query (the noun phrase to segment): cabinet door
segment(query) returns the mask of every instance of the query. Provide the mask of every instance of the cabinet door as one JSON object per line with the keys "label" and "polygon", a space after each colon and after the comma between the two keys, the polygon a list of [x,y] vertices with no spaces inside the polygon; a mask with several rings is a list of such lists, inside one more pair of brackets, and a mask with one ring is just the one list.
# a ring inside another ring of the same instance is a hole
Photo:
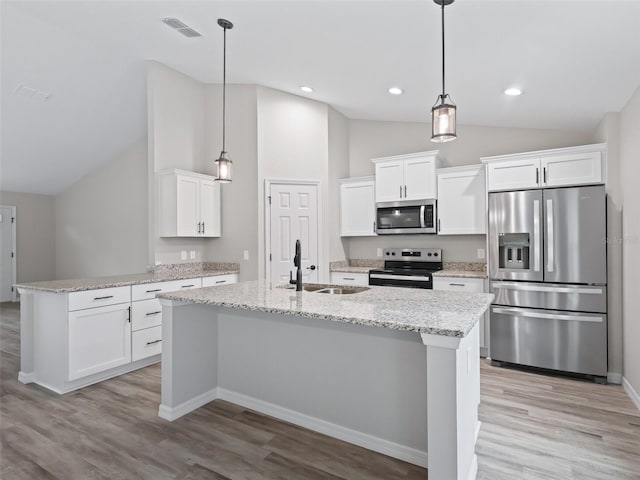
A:
{"label": "cabinet door", "polygon": [[375,235],[375,208],[374,181],[367,181],[369,182],[347,183],[341,185],[341,196],[340,200],[341,216],[341,236],[371,236]]}
{"label": "cabinet door", "polygon": [[404,184],[403,177],[403,160],[395,160],[391,161],[379,162],[375,164],[375,202],[384,202],[401,200],[403,196],[402,188]]}
{"label": "cabinet door", "polygon": [[588,184],[593,184],[602,183],[602,171],[601,152],[588,152],[578,154],[562,155],[551,157],[542,158],[541,163],[544,185],[549,187],[556,186]]}
{"label": "cabinet door", "polygon": [[131,330],[129,305],[125,304],[74,311],[68,314],[68,380],[71,381],[82,377],[111,369],[131,362]]}
{"label": "cabinet door", "polygon": [[485,220],[486,214],[485,202],[486,200],[484,167],[474,167],[467,170],[460,170],[444,173],[438,173],[438,234],[486,234],[486,224]]}
{"label": "cabinet door", "polygon": [[526,159],[524,160],[517,160],[501,161],[487,164],[488,186],[489,191],[495,191],[534,188],[541,186],[542,182],[539,159]]}
{"label": "cabinet door", "polygon": [[199,236],[198,229],[198,223],[200,222],[198,209],[199,197],[199,184],[200,180],[196,178],[185,176],[177,176],[176,180],[177,184],[176,188],[177,198],[177,236]]}
{"label": "cabinet door", "polygon": [[437,198],[436,188],[435,157],[424,157],[404,160],[404,175],[403,198],[407,200],[413,200],[432,199]]}
{"label": "cabinet door", "polygon": [[220,237],[221,233],[220,218],[220,187],[218,183],[214,181],[204,180],[200,180],[199,211],[200,211],[199,220],[202,224],[201,231],[201,236],[208,237]]}

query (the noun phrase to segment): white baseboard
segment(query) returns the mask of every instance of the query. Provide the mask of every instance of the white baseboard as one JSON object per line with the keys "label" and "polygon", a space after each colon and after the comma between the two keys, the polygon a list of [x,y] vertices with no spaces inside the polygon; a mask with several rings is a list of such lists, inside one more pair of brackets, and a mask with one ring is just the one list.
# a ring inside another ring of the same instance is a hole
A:
{"label": "white baseboard", "polygon": [[34,383],[35,379],[35,373],[33,372],[27,373],[20,371],[18,377],[18,381],[24,384]]}
{"label": "white baseboard", "polygon": [[245,395],[218,387],[218,398],[294,424],[362,447],[380,453],[426,468],[428,464],[427,452],[402,445],[348,428],[314,417]]}
{"label": "white baseboard", "polygon": [[161,404],[158,411],[158,416],[169,421],[173,421],[220,397],[218,395],[219,389],[216,387],[193,398],[175,407],[171,407]]}
{"label": "white baseboard", "polygon": [[635,390],[631,384],[626,378],[622,377],[622,382],[624,389],[627,393],[636,407],[640,410],[640,397],[639,393]]}
{"label": "white baseboard", "polygon": [[618,385],[622,383],[622,378],[623,378],[621,373],[609,372],[608,371],[607,378],[607,382],[611,384],[618,384]]}

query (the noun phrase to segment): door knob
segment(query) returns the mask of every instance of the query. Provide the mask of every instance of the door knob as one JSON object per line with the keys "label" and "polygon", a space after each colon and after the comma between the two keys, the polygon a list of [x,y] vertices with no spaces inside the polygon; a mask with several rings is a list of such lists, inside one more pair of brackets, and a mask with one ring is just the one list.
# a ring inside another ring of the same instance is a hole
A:
{"label": "door knob", "polygon": [[312,270],[312,271],[316,269],[316,266],[315,265],[311,265],[308,267],[305,268],[311,270]]}

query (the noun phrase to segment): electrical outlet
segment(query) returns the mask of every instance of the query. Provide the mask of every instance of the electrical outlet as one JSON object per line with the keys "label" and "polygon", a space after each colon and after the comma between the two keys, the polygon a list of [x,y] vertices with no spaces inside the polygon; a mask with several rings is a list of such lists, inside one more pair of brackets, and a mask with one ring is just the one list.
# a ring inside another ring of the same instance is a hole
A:
{"label": "electrical outlet", "polygon": [[485,249],[477,249],[477,258],[480,259],[484,259],[485,257]]}
{"label": "electrical outlet", "polygon": [[377,257],[381,258],[383,255],[382,248],[377,248]]}
{"label": "electrical outlet", "polygon": [[190,250],[190,259],[195,260],[196,258],[196,251],[192,250],[191,252]]}
{"label": "electrical outlet", "polygon": [[249,250],[244,250],[243,253],[243,259],[245,260],[249,260]]}
{"label": "electrical outlet", "polygon": [[187,260],[187,251],[183,251],[185,250],[181,251],[181,260]]}

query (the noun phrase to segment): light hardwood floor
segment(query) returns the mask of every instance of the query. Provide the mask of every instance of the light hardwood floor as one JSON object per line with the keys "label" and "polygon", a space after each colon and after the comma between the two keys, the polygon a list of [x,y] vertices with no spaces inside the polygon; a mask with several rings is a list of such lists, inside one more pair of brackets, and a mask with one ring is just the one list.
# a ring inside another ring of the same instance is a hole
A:
{"label": "light hardwood floor", "polygon": [[[247,479],[427,479],[426,470],[271,418],[222,401],[216,401],[174,422],[167,422],[157,417],[160,389],[160,370],[157,364],[60,397],[34,385],[22,385],[17,380],[19,364],[19,310],[16,304],[0,304],[0,449],[0,476],[3,480],[32,479]],[[606,386],[491,367],[483,361],[480,417],[483,423],[478,442],[479,479],[640,479],[640,414],[619,386]]]}

